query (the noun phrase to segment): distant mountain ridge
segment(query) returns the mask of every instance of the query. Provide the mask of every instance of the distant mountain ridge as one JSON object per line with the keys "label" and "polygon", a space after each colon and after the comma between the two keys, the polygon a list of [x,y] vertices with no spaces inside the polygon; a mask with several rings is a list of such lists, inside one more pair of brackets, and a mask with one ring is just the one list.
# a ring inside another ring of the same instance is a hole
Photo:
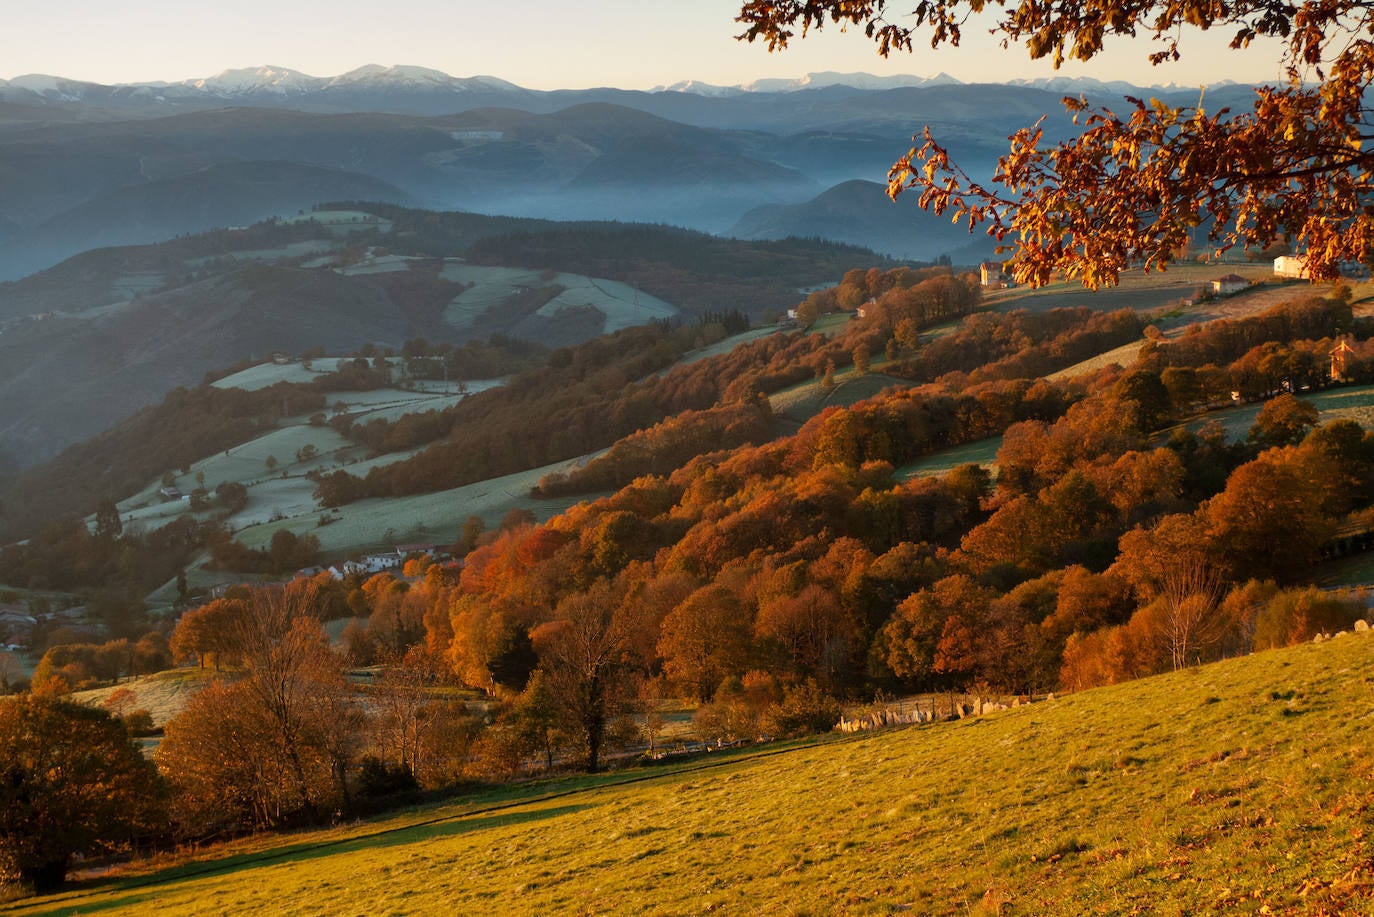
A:
{"label": "distant mountain ridge", "polygon": [[[227,70],[212,76],[172,82],[164,81],[106,84],[43,74],[30,74],[0,81],[0,101],[37,107],[91,105],[139,109],[200,107],[208,103],[277,105],[289,103],[314,111],[365,110],[441,113],[434,106],[442,100],[465,107],[518,101],[535,104],[570,93],[598,99],[641,90],[613,89],[535,91],[491,75],[458,77],[434,69],[410,65],[384,66],[369,64],[336,76],[317,77],[290,68],[272,65]],[[861,91],[880,91],[901,88],[971,85],[943,72],[929,78],[910,74],[886,75],[828,72],[813,72],[794,79],[768,78],[732,86],[717,85],[689,79],[643,91],[642,95],[683,94],[712,98],[794,93],[840,87]],[[1196,87],[1169,85],[1138,86],[1122,81],[1102,81],[1082,76],[1007,81],[1009,85],[1063,92],[1164,93],[1196,91]],[[366,108],[389,99],[394,107]],[[1224,81],[1210,88],[1225,88],[1236,84]]]}
{"label": "distant mountain ridge", "polygon": [[[825,190],[852,180],[880,181],[926,125],[970,175],[986,180],[1016,129],[1040,121],[1049,143],[1079,131],[1062,109],[1063,95],[1084,94],[1092,105],[1119,104],[1122,93],[1152,94],[1151,90],[1090,80],[1059,79],[1008,84],[965,84],[945,74],[929,77],[823,72],[792,80],[759,80],[737,88],[688,83],[650,92],[609,88],[535,91],[492,76],[456,77],[425,67],[369,65],[329,78],[274,65],[232,70],[207,78],[107,86],[42,74],[0,81],[0,279],[18,278],[92,246],[149,242],[177,234],[249,223],[339,198],[411,202],[420,206],[535,218],[648,221],[722,233],[759,206],[804,204]],[[1238,86],[1209,87],[1208,104],[1242,110],[1251,90]],[[304,170],[296,183],[268,178],[261,163],[294,164]],[[1166,98],[1181,104],[1196,103],[1198,90],[1189,88]],[[180,193],[192,204],[183,216],[174,213]],[[867,245],[883,241],[856,226]],[[874,215],[890,226],[890,212]]]}

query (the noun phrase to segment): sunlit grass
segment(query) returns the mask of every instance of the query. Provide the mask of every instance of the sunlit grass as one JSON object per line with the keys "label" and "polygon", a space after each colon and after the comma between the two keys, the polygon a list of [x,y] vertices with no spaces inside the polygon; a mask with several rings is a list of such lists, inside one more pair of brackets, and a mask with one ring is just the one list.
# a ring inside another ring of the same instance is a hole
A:
{"label": "sunlit grass", "polygon": [[1269,653],[1040,703],[980,719],[837,739],[702,770],[683,769],[629,785],[598,785],[625,775],[494,791],[489,796],[334,831],[251,841],[217,852],[217,860],[128,876],[11,908],[17,913],[197,913],[268,909],[293,913],[696,913],[723,907],[738,913],[1264,913],[1369,913],[1374,871],[1367,832],[1374,795],[1374,745],[1368,738],[1374,707],[1374,637],[1348,635],[1331,642]]}

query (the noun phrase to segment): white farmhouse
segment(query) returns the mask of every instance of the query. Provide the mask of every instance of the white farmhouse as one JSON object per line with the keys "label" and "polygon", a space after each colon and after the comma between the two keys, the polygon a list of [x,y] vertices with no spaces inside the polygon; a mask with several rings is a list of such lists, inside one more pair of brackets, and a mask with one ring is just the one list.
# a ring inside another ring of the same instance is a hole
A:
{"label": "white farmhouse", "polygon": [[1249,286],[1249,282],[1241,276],[1232,273],[1211,281],[1214,295],[1228,295],[1243,291]]}
{"label": "white farmhouse", "polygon": [[1300,256],[1282,256],[1275,259],[1274,264],[1274,273],[1277,277],[1293,279],[1306,279],[1307,273],[1305,259]]}

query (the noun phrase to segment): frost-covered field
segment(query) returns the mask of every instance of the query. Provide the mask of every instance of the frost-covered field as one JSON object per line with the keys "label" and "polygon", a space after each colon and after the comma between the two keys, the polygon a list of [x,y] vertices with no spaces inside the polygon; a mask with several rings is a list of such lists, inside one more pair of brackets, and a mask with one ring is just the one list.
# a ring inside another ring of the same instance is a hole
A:
{"label": "frost-covered field", "polygon": [[995,459],[1002,442],[1002,436],[997,436],[940,450],[896,469],[895,477],[900,480],[916,477],[930,477],[943,475],[962,465],[970,463],[982,465],[995,475],[997,470]]}
{"label": "frost-covered field", "polygon": [[368,258],[358,263],[337,269],[339,273],[348,276],[390,273],[408,270],[410,262],[424,260],[416,256],[390,255],[382,255]]}
{"label": "frost-covered field", "polygon": [[264,492],[279,496],[282,509],[300,509],[300,514],[279,522],[246,527],[237,536],[245,545],[255,548],[268,544],[276,531],[285,528],[297,534],[313,534],[319,538],[323,552],[340,552],[401,542],[433,542],[443,544],[456,540],[466,519],[475,514],[493,529],[511,509],[527,509],[542,521],[581,501],[577,498],[535,500],[528,493],[543,475],[553,471],[565,471],[590,457],[584,457],[440,492],[399,498],[362,500],[330,512],[331,523],[320,527],[321,510],[311,500],[308,504],[282,482],[282,490]]}
{"label": "frost-covered field", "polygon": [[[362,477],[372,468],[404,460],[421,450],[412,449],[370,457],[367,448],[344,437],[329,426],[312,426],[306,416],[297,416],[253,440],[208,457],[175,476],[171,484],[187,495],[202,483],[212,493],[221,482],[235,481],[248,487],[248,504],[227,522],[234,530],[301,515],[318,518],[319,508],[312,497],[317,484],[305,476],[310,473],[343,470]],[[329,393],[324,414],[342,408],[358,422],[381,419],[393,422],[405,415],[445,409],[463,399],[456,382],[448,384],[449,391],[407,391],[398,389]],[[158,528],[191,511],[189,500],[163,501],[158,493],[163,481],[156,480],[118,505],[124,522]],[[289,381],[302,370],[299,364],[263,364],[219,381],[222,387],[260,388],[278,381]],[[503,380],[478,380],[464,383],[468,394],[503,385]],[[321,358],[311,364],[322,371],[332,370],[339,358]],[[431,386],[442,389],[444,383],[434,382]]]}
{"label": "frost-covered field", "polygon": [[215,381],[212,385],[220,389],[236,388],[251,391],[258,390],[280,382],[308,383],[325,374],[336,370],[339,363],[353,358],[329,357],[313,358],[308,369],[303,363],[294,361],[286,364],[267,362],[249,368]]}
{"label": "frost-covered field", "polygon": [[539,316],[550,317],[565,309],[592,307],[606,315],[604,331],[609,332],[679,314],[675,306],[624,283],[576,274],[501,267],[489,267],[448,262],[440,275],[448,280],[471,285],[450,303],[444,314],[445,320],[456,327],[467,327],[488,309],[499,304],[521,289],[556,286],[565,290],[537,311]]}

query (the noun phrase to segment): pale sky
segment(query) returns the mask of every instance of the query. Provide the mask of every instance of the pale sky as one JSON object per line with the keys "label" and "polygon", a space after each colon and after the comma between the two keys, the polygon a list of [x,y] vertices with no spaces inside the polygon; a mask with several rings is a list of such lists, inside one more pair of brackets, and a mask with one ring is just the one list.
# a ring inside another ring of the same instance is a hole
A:
{"label": "pale sky", "polygon": [[[367,64],[425,66],[458,76],[491,75],[534,89],[614,87],[640,90],[688,79],[724,85],[824,71],[933,76],[944,71],[968,83],[1055,76],[1048,63],[1031,61],[1022,49],[1001,50],[979,29],[967,27],[962,48],[881,58],[861,33],[830,29],[794,43],[786,52],[769,54],[764,47],[736,41],[738,0],[339,0],[63,0],[6,0],[0,25],[0,79],[36,72],[102,83],[187,79],[212,76],[226,69],[275,65],[327,77]],[[1117,43],[1090,65],[1067,65],[1059,74],[1125,80],[1142,85],[1272,81],[1278,77],[1275,53],[1254,47],[1242,53],[1225,50],[1227,34],[1187,35],[1181,63],[1151,68],[1146,58],[1152,46],[1146,41]]]}

